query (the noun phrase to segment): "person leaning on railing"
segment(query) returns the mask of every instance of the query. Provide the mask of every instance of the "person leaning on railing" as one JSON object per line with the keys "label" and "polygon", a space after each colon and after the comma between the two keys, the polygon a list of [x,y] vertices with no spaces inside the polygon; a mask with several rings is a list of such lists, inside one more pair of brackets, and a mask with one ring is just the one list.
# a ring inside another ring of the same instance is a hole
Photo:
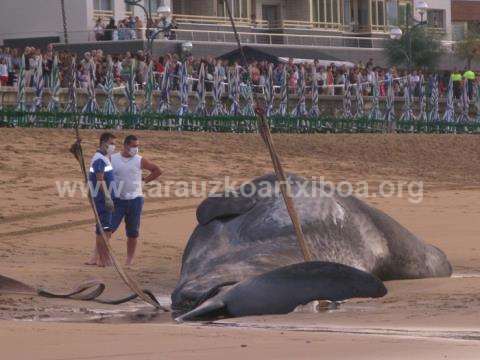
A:
{"label": "person leaning on railing", "polygon": [[117,30],[117,27],[115,23],[115,19],[112,17],[109,22],[105,28],[104,35],[104,40],[106,41],[110,41],[114,40],[114,35]]}
{"label": "person leaning on railing", "polygon": [[102,22],[102,18],[98,18],[95,25],[93,29],[96,41],[100,41],[104,40],[105,30],[105,28]]}
{"label": "person leaning on railing", "polygon": [[136,40],[137,39],[143,40],[142,39],[144,38],[144,30],[143,32],[144,25],[142,20],[137,16],[135,18]]}

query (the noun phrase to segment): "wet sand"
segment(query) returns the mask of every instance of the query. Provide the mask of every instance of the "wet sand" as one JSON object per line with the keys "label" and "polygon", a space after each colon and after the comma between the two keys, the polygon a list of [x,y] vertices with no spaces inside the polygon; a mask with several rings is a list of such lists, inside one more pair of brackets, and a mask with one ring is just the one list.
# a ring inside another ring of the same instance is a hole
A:
{"label": "wet sand", "polygon": [[[387,212],[415,233],[445,251],[454,267],[455,276],[451,278],[386,282],[389,294],[382,299],[349,301],[334,311],[316,313],[305,311],[287,315],[224,320],[209,324],[177,325],[166,315],[153,313],[139,301],[119,306],[13,295],[0,296],[0,342],[4,359],[41,359],[110,359],[267,358],[290,359],[294,358],[401,359],[409,358],[428,359],[477,359],[480,355],[480,251],[477,226],[480,218],[479,140],[472,136],[397,136],[369,135],[309,136],[283,135],[274,137],[287,169],[308,176],[322,176],[331,181],[366,180],[375,185],[381,180],[424,181],[426,191],[422,202],[414,205],[405,198],[366,198],[368,202]],[[55,180],[80,180],[76,162],[65,151],[72,138],[72,132],[53,130],[22,130],[0,129],[0,138],[4,155],[0,160],[0,274],[57,291],[64,291],[86,279],[101,278],[108,283],[107,297],[123,296],[127,291],[113,270],[82,266],[93,246],[91,217],[86,200],[79,197],[62,199],[56,195]],[[158,162],[165,169],[164,180],[220,179],[227,175],[236,181],[263,174],[270,169],[267,155],[259,139],[251,135],[225,135],[139,132],[145,156]],[[164,198],[147,201],[138,260],[129,271],[143,286],[152,289],[165,303],[178,275],[181,254],[190,233],[196,225],[195,209],[201,199]],[[124,230],[111,241],[120,260],[125,258]],[[87,154],[92,154],[96,132],[84,132]]]}

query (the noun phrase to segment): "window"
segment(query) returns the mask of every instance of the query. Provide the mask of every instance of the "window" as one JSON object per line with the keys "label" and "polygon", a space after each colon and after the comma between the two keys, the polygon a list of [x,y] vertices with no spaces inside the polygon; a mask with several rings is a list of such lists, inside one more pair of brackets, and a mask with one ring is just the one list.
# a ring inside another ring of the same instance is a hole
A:
{"label": "window", "polygon": [[[160,7],[166,6],[166,0],[151,0],[151,3],[152,11],[155,11]],[[146,0],[147,5],[148,7],[148,1],[150,0]]]}
{"label": "window", "polygon": [[[229,2],[232,4],[232,9],[231,7],[233,17],[238,18],[249,18],[248,9],[248,4],[249,0],[233,0]],[[228,17],[228,12],[226,6],[228,6],[227,0],[217,0],[217,17]]]}
{"label": "window", "polygon": [[111,11],[113,10],[112,1],[110,0],[94,0],[94,10],[99,11]]}
{"label": "window", "polygon": [[316,22],[318,27],[328,27],[333,24],[339,24],[340,22],[339,16],[340,6],[340,0],[313,0],[313,21]]}
{"label": "window", "polygon": [[333,23],[339,23],[339,9],[336,9],[335,7],[334,0],[332,0],[332,5],[333,9],[332,14],[333,15],[332,20]]}
{"label": "window", "polygon": [[372,10],[371,8],[372,16],[372,25],[375,26],[384,26],[385,24],[385,5],[384,1],[380,0],[372,0]]}
{"label": "window", "polygon": [[407,22],[407,8],[406,4],[399,4],[398,7],[398,26],[405,26]]}
{"label": "window", "polygon": [[437,9],[428,9],[427,12],[427,21],[428,27],[441,30],[445,29],[445,10]]}

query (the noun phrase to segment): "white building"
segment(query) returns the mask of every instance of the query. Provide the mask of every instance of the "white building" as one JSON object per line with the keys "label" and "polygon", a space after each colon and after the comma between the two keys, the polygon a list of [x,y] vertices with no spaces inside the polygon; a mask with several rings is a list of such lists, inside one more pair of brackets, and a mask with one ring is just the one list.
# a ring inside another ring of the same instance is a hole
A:
{"label": "white building", "polygon": [[[61,0],[1,0],[2,8],[0,15],[0,43],[7,39],[26,39],[44,37],[58,37],[63,41],[63,26],[61,6]],[[116,22],[130,15],[137,15],[144,19],[144,12],[138,7],[132,8],[126,5],[124,0],[64,0],[67,25],[70,42],[87,41],[92,35],[92,30],[96,20],[100,17],[104,19],[111,17],[115,18]],[[171,0],[147,0],[145,4],[151,4],[153,11],[161,5],[169,5]]]}
{"label": "white building", "polygon": [[[264,32],[269,29],[288,31],[307,31],[311,34],[326,34],[353,36],[387,36],[391,27],[405,23],[407,0],[233,0],[234,15],[239,23],[248,26],[262,27]],[[0,17],[0,42],[10,39],[30,39],[44,37],[57,37],[63,41],[63,29],[61,7],[61,0],[2,0],[2,10]],[[93,29],[96,19],[113,17],[117,22],[129,15],[144,17],[144,13],[140,8],[127,6],[123,0],[64,0],[65,4],[67,24],[70,42],[80,42],[93,40]],[[226,0],[144,0],[143,4],[154,11],[160,6],[169,5],[181,24],[225,25]],[[429,7],[426,18],[429,26],[434,28],[447,39],[452,38],[451,14],[452,0],[427,0]]]}
{"label": "white building", "polygon": [[[428,8],[427,12],[423,19],[427,21],[429,29],[433,29],[438,32],[442,36],[444,40],[451,40],[452,36],[452,0],[427,0]],[[412,2],[404,0],[400,0],[398,4],[398,22],[400,26],[404,26],[406,24],[407,6],[408,3],[412,4]],[[414,16],[417,21],[421,20],[420,14],[415,10]],[[413,0],[414,5],[415,3],[421,0]]]}

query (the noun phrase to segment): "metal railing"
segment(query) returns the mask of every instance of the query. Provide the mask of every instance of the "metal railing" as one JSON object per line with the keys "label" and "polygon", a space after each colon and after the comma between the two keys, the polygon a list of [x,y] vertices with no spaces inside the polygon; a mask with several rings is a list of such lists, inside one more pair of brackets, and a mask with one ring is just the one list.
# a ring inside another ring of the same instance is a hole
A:
{"label": "metal railing", "polygon": [[[218,25],[229,25],[230,23],[228,17],[209,16],[201,15],[172,14],[172,16],[178,24],[195,24]],[[247,18],[234,18],[235,22],[238,26],[250,26],[255,25],[263,27],[268,26],[268,22],[264,20],[255,20],[255,23],[253,24],[252,20]],[[154,17],[156,20],[159,17]]]}
{"label": "metal railing", "polygon": [[[287,34],[251,32],[239,32],[240,40],[245,44],[260,44],[304,46],[315,47],[323,46],[328,47],[342,47],[365,48],[382,48],[386,40],[385,38],[369,38],[346,36],[336,36],[309,34]],[[195,41],[212,42],[235,43],[234,33],[227,31],[192,30],[176,29],[176,40]]]}
{"label": "metal railing", "polygon": [[93,13],[93,18],[96,20],[100,18],[102,18],[102,19],[106,17],[113,17],[114,15],[114,14],[113,10],[94,10]]}
{"label": "metal railing", "polygon": [[308,21],[290,20],[282,20],[282,27],[290,29],[299,29],[330,30],[334,30],[341,31],[343,26],[340,22],[312,22]]}
{"label": "metal railing", "polygon": [[[312,47],[332,47],[363,48],[378,49],[383,48],[389,38],[385,37],[369,37],[320,34],[282,33],[251,31],[239,32],[240,40],[246,45],[250,44],[269,45],[282,45]],[[215,43],[236,43],[233,32],[229,30],[185,29],[174,29],[174,40]],[[95,39],[94,30],[68,31],[70,43],[101,42]],[[57,36],[63,41],[64,36],[63,32],[29,32],[27,33],[22,33],[20,37]],[[143,29],[123,29],[130,33],[135,38],[127,40],[145,40],[145,28]],[[452,49],[455,43],[451,41],[442,41],[442,45],[448,49]],[[140,31],[143,35],[143,39],[136,38]],[[157,40],[165,40],[160,34]],[[114,37],[114,41],[122,41]],[[11,34],[1,34],[7,36]]]}
{"label": "metal railing", "polygon": [[[331,36],[323,34],[296,34],[253,32],[239,32],[241,42],[245,45],[253,44],[266,45],[282,45],[312,47],[337,47],[360,48],[382,48],[387,38],[377,37],[373,37],[335,36]],[[173,31],[175,40],[182,41],[202,42],[211,43],[235,43],[236,41],[232,31],[193,29],[177,29]],[[71,43],[96,42],[93,30],[91,31],[73,31],[68,33],[69,37]],[[140,29],[127,29],[135,38],[132,40],[145,40],[136,38]],[[63,33],[59,32],[56,35],[63,39]],[[159,36],[157,40],[165,40],[165,38]],[[146,29],[143,29],[143,35]],[[102,41],[97,42],[102,44]]]}

